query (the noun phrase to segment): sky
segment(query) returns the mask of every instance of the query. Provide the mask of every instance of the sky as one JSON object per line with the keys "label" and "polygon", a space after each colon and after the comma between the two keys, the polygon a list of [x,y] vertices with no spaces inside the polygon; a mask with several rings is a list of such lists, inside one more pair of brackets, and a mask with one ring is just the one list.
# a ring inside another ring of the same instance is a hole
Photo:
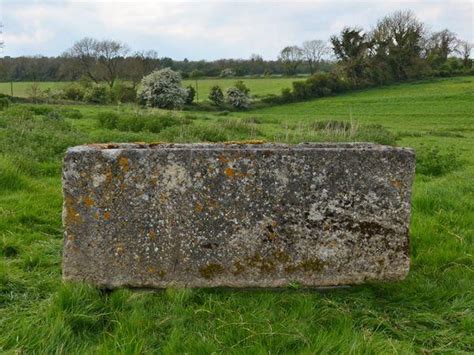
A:
{"label": "sky", "polygon": [[411,9],[433,32],[447,28],[456,33],[462,39],[474,42],[474,0],[403,0],[393,1],[389,0],[275,1],[225,1],[148,1],[76,0],[50,1],[0,0],[0,21],[3,25],[1,37],[5,43],[0,56],[40,55],[53,56],[60,55],[76,41],[84,37],[119,40],[128,44],[132,51],[155,49],[160,57],[170,57],[177,60],[187,58],[191,60],[229,58],[249,58],[253,53],[262,55],[266,59],[276,59],[280,50],[287,45],[299,45],[306,40],[317,39],[328,40],[331,35],[336,34],[345,26],[359,26],[369,31],[381,17],[396,10]]}

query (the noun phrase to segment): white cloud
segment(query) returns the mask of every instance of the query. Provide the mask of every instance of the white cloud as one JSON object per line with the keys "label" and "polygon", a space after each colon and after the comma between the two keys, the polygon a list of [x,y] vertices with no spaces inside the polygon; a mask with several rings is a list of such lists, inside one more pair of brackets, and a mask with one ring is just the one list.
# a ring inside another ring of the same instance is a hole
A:
{"label": "white cloud", "polygon": [[437,0],[425,1],[417,0],[379,1],[374,0],[358,1],[203,1],[171,2],[141,0],[134,2],[119,2],[110,0],[94,1],[23,1],[3,0],[0,4],[0,19],[4,24],[5,55],[37,54],[57,55],[66,49],[76,40],[86,36],[118,39],[126,42],[134,49],[157,49],[160,55],[176,58],[209,59],[224,57],[247,57],[252,53],[259,53],[268,58],[276,58],[280,49],[289,44],[297,44],[312,38],[328,39],[330,35],[338,32],[345,26],[360,26],[369,30],[380,17],[394,10],[410,8],[434,30],[449,28],[463,38],[473,41],[473,5],[472,1],[450,0]]}

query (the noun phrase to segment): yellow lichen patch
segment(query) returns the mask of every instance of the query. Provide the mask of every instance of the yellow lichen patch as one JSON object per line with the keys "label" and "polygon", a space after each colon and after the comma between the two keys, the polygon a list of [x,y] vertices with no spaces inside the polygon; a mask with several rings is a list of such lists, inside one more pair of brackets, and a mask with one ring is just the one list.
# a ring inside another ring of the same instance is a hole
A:
{"label": "yellow lichen patch", "polygon": [[108,221],[110,218],[110,212],[106,211],[103,216],[104,218],[104,220]]}
{"label": "yellow lichen patch", "polygon": [[218,157],[218,159],[221,163],[225,164],[229,162],[229,159],[222,154]]}
{"label": "yellow lichen patch", "polygon": [[88,197],[87,197],[82,201],[87,205],[85,206],[92,207],[94,204],[94,200],[92,198]]}
{"label": "yellow lichen patch", "polygon": [[235,144],[239,145],[256,144],[263,144],[266,142],[263,140],[244,140],[240,141],[227,141],[223,143],[226,144]]}
{"label": "yellow lichen patch", "polygon": [[156,273],[157,271],[157,269],[156,268],[152,266],[148,266],[147,271],[148,273],[153,274],[151,273]]}
{"label": "yellow lichen patch", "polygon": [[150,229],[147,235],[148,235],[148,236],[151,240],[155,240],[157,236],[157,234],[155,230],[154,229]]}
{"label": "yellow lichen patch", "polygon": [[234,177],[235,173],[235,170],[233,168],[227,167],[224,171],[225,175],[230,178]]}
{"label": "yellow lichen patch", "polygon": [[87,145],[88,147],[100,149],[116,149],[120,147],[120,145],[116,143],[105,143],[103,144],[91,144]]}
{"label": "yellow lichen patch", "polygon": [[126,157],[120,157],[118,162],[121,168],[124,172],[127,172],[129,169],[129,159]]}
{"label": "yellow lichen patch", "polygon": [[205,279],[210,279],[214,277],[219,274],[223,273],[224,269],[222,265],[214,263],[212,263],[207,265],[200,268],[199,271],[202,277],[207,278]]}
{"label": "yellow lichen patch", "polygon": [[400,189],[402,186],[402,182],[398,180],[395,179],[391,181],[392,185],[397,189]]}
{"label": "yellow lichen patch", "polygon": [[123,254],[124,250],[124,246],[122,244],[118,244],[120,245],[117,245],[115,250],[116,254],[120,255]]}
{"label": "yellow lichen patch", "polygon": [[195,206],[195,211],[199,213],[202,212],[203,208],[203,207],[200,203],[196,203]]}
{"label": "yellow lichen patch", "polygon": [[81,217],[77,211],[74,206],[74,200],[71,196],[67,196],[65,199],[65,207],[66,211],[65,220],[66,224],[70,224],[83,222]]}

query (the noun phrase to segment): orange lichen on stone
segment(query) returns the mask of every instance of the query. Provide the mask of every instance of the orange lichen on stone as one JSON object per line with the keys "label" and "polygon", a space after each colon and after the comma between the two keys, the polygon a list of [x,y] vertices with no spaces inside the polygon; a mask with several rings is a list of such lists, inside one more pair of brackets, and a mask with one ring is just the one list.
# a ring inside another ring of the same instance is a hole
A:
{"label": "orange lichen on stone", "polygon": [[84,200],[84,202],[88,207],[92,207],[94,204],[94,200],[92,198],[88,197],[87,196]]}
{"label": "orange lichen on stone", "polygon": [[110,212],[106,211],[103,216],[104,216],[104,220],[107,220],[107,222],[110,218]]}
{"label": "orange lichen on stone", "polygon": [[82,219],[80,215],[77,211],[74,206],[74,200],[71,196],[67,196],[65,199],[66,219],[66,224],[72,223],[78,223],[82,222]]}
{"label": "orange lichen on stone", "polygon": [[154,229],[150,229],[147,235],[148,235],[149,238],[153,240],[156,239],[157,235],[156,231]]}
{"label": "orange lichen on stone", "polygon": [[200,203],[196,203],[195,207],[195,211],[199,213],[202,212],[203,208],[203,207]]}
{"label": "orange lichen on stone", "polygon": [[225,164],[229,162],[229,159],[222,154],[218,157],[218,159],[221,163]]}
{"label": "orange lichen on stone", "polygon": [[400,189],[402,186],[402,182],[398,180],[395,179],[391,181],[392,184],[395,188]]}
{"label": "orange lichen on stone", "polygon": [[123,171],[126,172],[129,170],[129,159],[126,157],[120,157],[118,162]]}
{"label": "orange lichen on stone", "polygon": [[229,167],[225,169],[224,172],[225,173],[227,177],[231,178],[234,177],[235,173],[235,170],[232,168]]}

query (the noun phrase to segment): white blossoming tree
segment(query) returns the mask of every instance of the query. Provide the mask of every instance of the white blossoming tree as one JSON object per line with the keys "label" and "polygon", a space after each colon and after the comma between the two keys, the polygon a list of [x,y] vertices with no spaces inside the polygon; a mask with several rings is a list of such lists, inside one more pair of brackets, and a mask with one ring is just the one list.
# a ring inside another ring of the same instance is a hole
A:
{"label": "white blossoming tree", "polygon": [[232,87],[226,90],[226,98],[228,103],[234,107],[240,109],[244,109],[249,108],[250,104],[250,100],[247,94],[235,87]]}
{"label": "white blossoming tree", "polygon": [[187,92],[181,85],[181,78],[180,74],[168,68],[155,71],[143,78],[138,92],[139,100],[148,107],[155,107],[169,109],[181,109],[186,102]]}

